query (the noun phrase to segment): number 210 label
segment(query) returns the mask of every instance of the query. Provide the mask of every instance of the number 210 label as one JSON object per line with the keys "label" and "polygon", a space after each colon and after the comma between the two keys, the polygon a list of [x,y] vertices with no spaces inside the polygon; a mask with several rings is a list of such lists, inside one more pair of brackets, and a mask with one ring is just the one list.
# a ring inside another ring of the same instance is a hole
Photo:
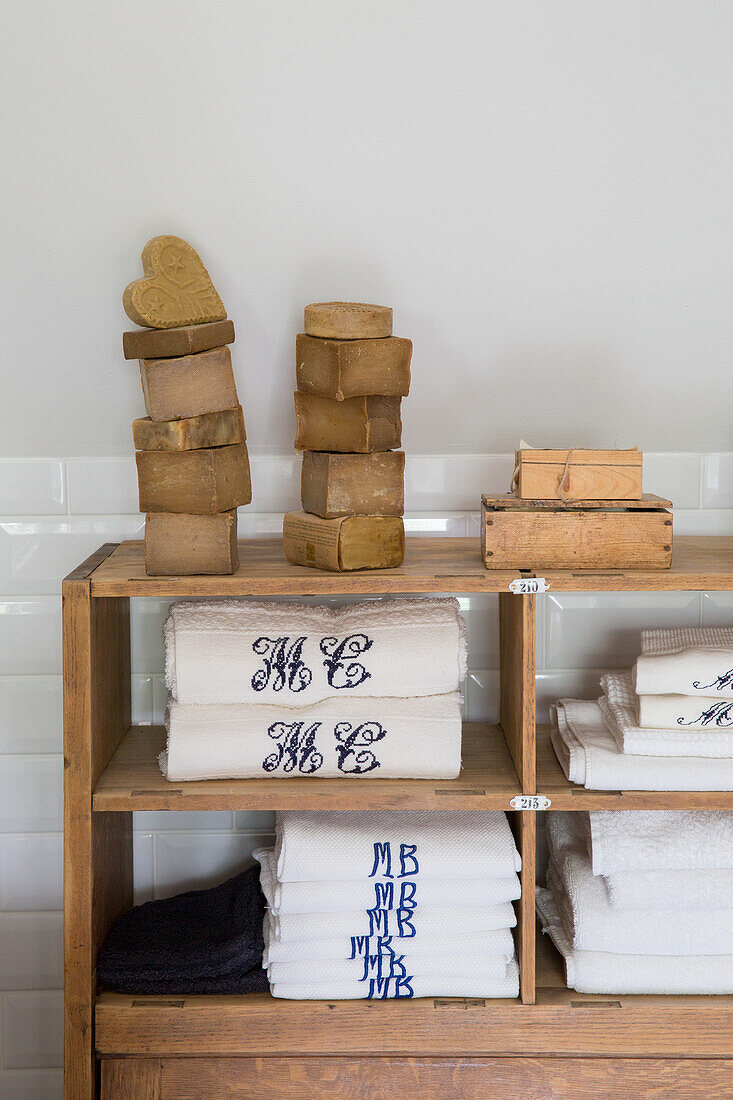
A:
{"label": "number 210 label", "polygon": [[512,581],[508,586],[510,591],[515,594],[525,595],[542,593],[548,591],[549,585],[544,578],[520,578]]}

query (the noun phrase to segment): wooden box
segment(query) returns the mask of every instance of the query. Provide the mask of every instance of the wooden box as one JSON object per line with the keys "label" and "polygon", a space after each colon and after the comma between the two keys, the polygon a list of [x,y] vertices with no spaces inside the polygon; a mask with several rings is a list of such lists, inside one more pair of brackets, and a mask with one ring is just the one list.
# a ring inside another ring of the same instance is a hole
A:
{"label": "wooden box", "polygon": [[610,501],[642,499],[642,476],[643,454],[638,449],[615,450],[574,449],[570,450],[523,449],[516,452],[516,496],[524,500]]}
{"label": "wooden box", "polygon": [[521,501],[511,494],[499,497],[483,496],[481,537],[484,565],[490,569],[524,569],[534,571],[552,569],[665,569],[671,566],[673,527],[671,502],[649,494],[637,502],[589,501],[559,502]]}

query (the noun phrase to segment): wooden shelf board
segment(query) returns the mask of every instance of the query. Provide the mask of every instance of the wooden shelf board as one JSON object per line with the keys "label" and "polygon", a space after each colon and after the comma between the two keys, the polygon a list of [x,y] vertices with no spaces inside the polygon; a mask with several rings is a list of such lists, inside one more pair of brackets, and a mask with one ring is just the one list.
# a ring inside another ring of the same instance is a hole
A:
{"label": "wooden shelf board", "polygon": [[509,801],[522,790],[505,740],[499,727],[486,724],[466,724],[463,728],[463,770],[455,780],[343,779],[292,778],[271,776],[246,780],[213,780],[176,783],[167,781],[160,772],[156,756],[165,746],[165,730],[159,727],[131,726],[97,784],[92,798],[95,811],[175,810],[300,809],[510,809]]}
{"label": "wooden shelf board", "polygon": [[96,1049],[102,1055],[196,1056],[255,1055],[429,1055],[542,1054],[726,1057],[733,1056],[732,997],[616,997],[581,995],[568,989],[539,988],[536,1005],[523,1005],[517,1000],[437,999],[350,1001],[288,1001],[261,994],[238,997],[146,997],[101,993],[96,1006]]}
{"label": "wooden shelf board", "polygon": [[[234,576],[173,577],[147,577],[144,568],[144,545],[142,541],[123,542],[90,572],[92,596],[152,596],[166,598],[222,596],[248,596],[409,593],[430,592],[506,592],[510,581],[520,575],[520,570],[486,570],[482,564],[478,538],[433,538],[408,537],[405,563],[399,569],[341,573],[333,573],[287,564],[280,539],[247,540],[239,543],[240,569]],[[542,571],[554,591],[636,591],[733,590],[733,537],[683,536],[675,539],[672,566],[670,570]]]}
{"label": "wooden shelf board", "polygon": [[733,810],[733,791],[712,792],[706,791],[593,791],[568,781],[556,757],[549,738],[550,730],[549,725],[538,725],[536,730],[537,744],[537,792],[551,799],[551,810],[592,810],[615,809],[682,810],[702,809],[713,810]]}

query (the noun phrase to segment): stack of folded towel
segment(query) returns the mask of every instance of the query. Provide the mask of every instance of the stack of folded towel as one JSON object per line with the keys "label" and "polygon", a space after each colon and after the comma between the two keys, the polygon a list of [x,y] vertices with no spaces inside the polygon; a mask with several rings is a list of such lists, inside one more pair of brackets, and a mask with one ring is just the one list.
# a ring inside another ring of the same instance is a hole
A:
{"label": "stack of folded towel", "polygon": [[269,907],[264,921],[265,962],[273,996],[294,999],[377,999],[434,996],[517,997],[518,972],[511,929],[517,922],[511,902],[520,897],[520,859],[504,812],[362,811],[290,811],[277,815],[275,848],[254,852],[261,865],[261,884]]}
{"label": "stack of folded towel", "polygon": [[733,628],[683,628],[642,631],[640,655],[632,672],[609,673],[601,678],[603,694],[597,703],[566,699],[560,700],[553,712],[552,744],[568,779],[592,789],[688,790],[733,790]]}
{"label": "stack of folded towel", "polygon": [[713,811],[601,811],[547,814],[547,832],[550,861],[546,888],[537,890],[537,908],[544,927],[564,959],[568,987],[585,993],[733,994],[733,813]]}
{"label": "stack of folded towel", "polygon": [[168,744],[159,761],[168,780],[304,776],[335,777],[371,775],[380,778],[455,778],[461,771],[461,697],[458,688],[466,673],[466,631],[455,599],[380,599],[339,608],[275,602],[233,601],[187,602],[173,605],[164,628],[169,705],[166,717]]}

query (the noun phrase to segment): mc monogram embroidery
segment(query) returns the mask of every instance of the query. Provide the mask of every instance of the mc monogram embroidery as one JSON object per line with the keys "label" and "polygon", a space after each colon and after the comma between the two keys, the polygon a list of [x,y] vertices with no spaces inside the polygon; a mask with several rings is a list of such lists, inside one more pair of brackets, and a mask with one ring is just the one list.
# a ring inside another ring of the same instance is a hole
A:
{"label": "mc monogram embroidery", "polygon": [[323,757],[315,748],[315,738],[322,723],[316,722],[309,725],[302,721],[289,724],[278,722],[269,727],[268,734],[272,739],[278,742],[277,750],[265,758],[261,767],[268,772],[274,772],[282,763],[282,771],[286,773],[297,771],[303,774],[312,774],[322,767]]}
{"label": "mc monogram embroidery", "polygon": [[723,691],[733,686],[733,669],[729,669],[726,673],[716,677],[710,684],[703,685],[698,681],[693,681],[693,687],[698,690],[702,690]]}
{"label": "mc monogram embroidery", "polygon": [[289,645],[290,640],[288,636],[273,639],[263,636],[254,641],[252,648],[254,652],[264,657],[264,668],[257,671],[250,682],[254,691],[263,691],[270,683],[274,692],[279,692],[286,686],[292,692],[301,692],[311,684],[312,672],[301,659],[302,650],[306,637],[298,637]]}
{"label": "mc monogram embroidery", "polygon": [[320,648],[326,659],[322,662],[327,670],[327,678],[329,686],[339,689],[356,687],[371,676],[364,666],[355,660],[359,655],[369,650],[374,642],[364,634],[358,633],[346,637],[340,641],[335,637],[326,637],[321,640]]}
{"label": "mc monogram embroidery", "polygon": [[362,774],[373,770],[381,766],[380,762],[366,746],[372,745],[384,738],[386,734],[384,727],[378,722],[365,722],[353,728],[351,722],[341,722],[336,724],[334,731],[339,770],[347,774]]}

